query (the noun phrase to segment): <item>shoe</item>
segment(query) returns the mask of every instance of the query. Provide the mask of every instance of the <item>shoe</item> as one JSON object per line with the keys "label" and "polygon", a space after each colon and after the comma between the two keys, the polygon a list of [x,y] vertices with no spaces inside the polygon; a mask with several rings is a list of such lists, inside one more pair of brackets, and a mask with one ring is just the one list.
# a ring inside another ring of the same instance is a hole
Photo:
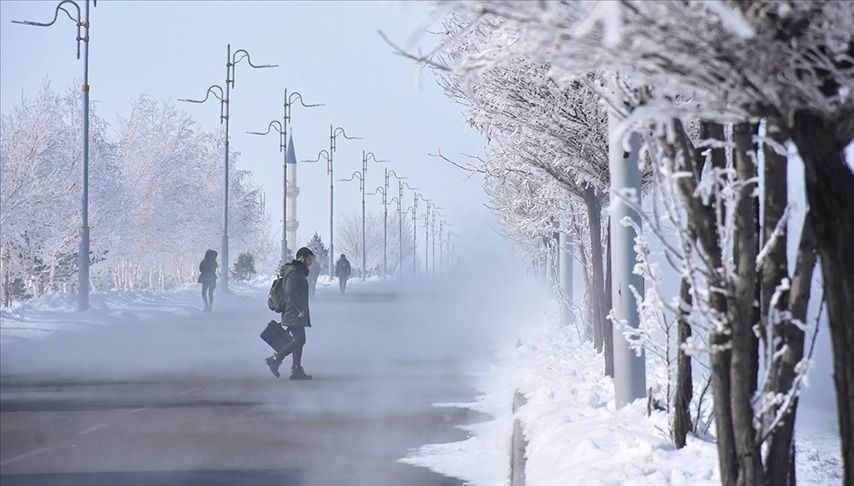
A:
{"label": "shoe", "polygon": [[269,366],[270,370],[275,377],[278,378],[280,377],[279,368],[281,364],[281,361],[276,360],[275,356],[270,356],[265,359],[266,364]]}
{"label": "shoe", "polygon": [[290,380],[312,380],[312,376],[305,373],[304,369],[301,367],[293,368],[290,376]]}

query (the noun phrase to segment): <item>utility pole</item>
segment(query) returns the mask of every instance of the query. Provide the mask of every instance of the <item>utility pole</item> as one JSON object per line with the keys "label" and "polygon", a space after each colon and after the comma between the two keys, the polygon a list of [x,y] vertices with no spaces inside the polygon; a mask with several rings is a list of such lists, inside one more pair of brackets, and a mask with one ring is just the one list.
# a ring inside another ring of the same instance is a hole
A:
{"label": "utility pole", "polygon": [[[616,321],[626,322],[629,327],[639,328],[639,315],[636,302],[630,286],[643,296],[643,278],[633,273],[636,260],[634,248],[634,229],[622,225],[621,221],[628,217],[637,227],[641,228],[641,217],[634,208],[640,206],[641,190],[638,160],[641,143],[638,133],[629,133],[628,152],[624,148],[619,128],[620,120],[617,114],[609,111],[609,159],[612,202],[611,206],[610,223],[612,258],[611,270],[613,314]],[[642,350],[639,356],[631,349],[622,332],[614,331],[613,335],[615,402],[618,409],[646,395],[645,372],[645,358]],[[618,194],[629,196],[631,206]]]}
{"label": "utility pole", "polygon": [[[41,27],[48,27],[54,24],[62,11],[77,24],[77,60],[81,55],[81,41],[83,54],[83,82],[81,86],[82,104],[82,182],[80,238],[78,256],[78,311],[83,311],[89,308],[89,289],[90,231],[88,216],[89,187],[88,183],[89,165],[89,120],[90,90],[88,70],[90,35],[90,21],[89,0],[84,0],[82,15],[80,6],[77,2],[70,0],[63,0],[56,5],[54,19],[48,23],[12,20],[13,23]],[[76,11],[74,16],[63,7],[68,4]],[[97,7],[97,1],[93,4]]]}

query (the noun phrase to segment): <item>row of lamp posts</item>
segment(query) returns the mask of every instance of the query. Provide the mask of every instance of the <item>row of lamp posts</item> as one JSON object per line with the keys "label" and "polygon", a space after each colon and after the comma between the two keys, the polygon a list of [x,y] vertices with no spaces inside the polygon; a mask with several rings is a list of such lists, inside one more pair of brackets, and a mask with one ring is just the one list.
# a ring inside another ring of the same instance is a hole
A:
{"label": "row of lamp posts", "polygon": [[[80,240],[78,256],[79,275],[78,288],[78,310],[82,311],[89,307],[89,286],[90,240],[88,218],[89,130],[89,69],[90,19],[89,0],[62,0],[56,5],[53,19],[48,22],[22,21],[13,19],[12,23],[41,27],[51,27],[63,13],[76,24],[77,58],[83,61],[82,106],[82,184]],[[229,141],[231,90],[235,87],[236,65],[245,60],[250,67],[257,69],[278,67],[272,64],[256,65],[252,63],[249,52],[244,49],[239,49],[233,52],[227,44],[226,78],[224,87],[217,84],[209,86],[203,99],[178,99],[184,102],[204,104],[212,96],[220,102],[219,122],[225,126],[224,145],[224,166],[222,260],[223,268],[227,269],[229,262],[228,212],[229,204]],[[428,202],[425,218],[425,271],[429,271],[427,251],[432,208],[433,246],[433,271],[435,271],[435,206],[431,207],[432,202],[415,192],[413,205],[401,212],[404,185],[411,190],[417,189],[403,182],[394,170],[385,170],[385,184],[372,194],[381,193],[384,210],[384,233],[383,274],[387,277],[387,231],[388,205],[396,200],[399,219],[399,254],[402,259],[402,218],[411,211],[413,219],[413,273],[417,265],[415,256],[416,240],[417,205],[419,197]],[[283,155],[283,221],[281,250],[282,262],[289,256],[287,237],[287,201],[288,185],[287,174],[288,130],[291,120],[291,108],[297,100],[304,107],[317,107],[321,104],[306,104],[299,92],[289,94],[286,88],[284,95],[282,120],[271,120],[265,132],[247,132],[258,135],[267,135],[274,129],[280,136],[279,148]],[[330,125],[329,150],[320,150],[317,159],[304,162],[318,162],[322,159],[326,159],[330,185],[329,196],[329,274],[334,275],[334,186],[333,163],[339,135],[351,140],[360,138],[348,136],[343,128]],[[359,177],[362,197],[362,258],[363,278],[366,262],[365,219],[365,184],[369,159],[379,163],[388,161],[378,160],[372,152],[363,152],[361,173],[357,171],[349,180]],[[397,198],[388,199],[388,189],[390,177],[398,179],[399,189]],[[222,289],[228,292],[228,270],[222,272]],[[440,221],[440,258],[442,233],[444,223]],[[403,268],[400,261],[397,267]],[[97,0],[92,4],[97,7]]]}

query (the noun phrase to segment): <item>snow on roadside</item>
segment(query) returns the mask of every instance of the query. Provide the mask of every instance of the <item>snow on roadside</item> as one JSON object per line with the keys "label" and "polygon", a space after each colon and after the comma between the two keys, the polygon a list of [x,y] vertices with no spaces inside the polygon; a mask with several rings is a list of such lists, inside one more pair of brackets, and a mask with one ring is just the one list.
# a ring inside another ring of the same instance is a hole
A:
{"label": "snow on roadside", "polygon": [[[0,344],[6,344],[17,339],[43,339],[59,331],[70,331],[80,328],[108,325],[145,318],[164,313],[187,316],[201,312],[203,307],[198,284],[186,284],[167,291],[131,290],[109,290],[90,293],[90,308],[83,312],[77,312],[77,294],[50,293],[25,302],[18,302],[8,308],[0,308]],[[259,276],[248,282],[230,282],[231,295],[225,298],[218,294],[215,301],[222,305],[234,300],[266,292],[272,276]]]}
{"label": "snow on roadside", "polygon": [[[472,403],[435,405],[469,408],[489,414],[494,419],[477,425],[460,427],[473,435],[463,441],[445,444],[429,444],[410,452],[401,462],[426,468],[461,479],[472,485],[509,485],[509,456],[513,417],[511,407],[514,390],[518,389],[528,398],[527,404],[519,408],[517,416],[523,423],[527,444],[526,478],[528,486],[605,485],[715,485],[720,484],[715,443],[689,436],[687,447],[677,450],[666,436],[667,417],[659,411],[647,418],[646,405],[640,400],[619,410],[614,408],[612,380],[601,376],[603,358],[581,341],[575,328],[558,326],[557,310],[552,308],[533,319],[523,329],[523,333],[516,345],[500,352],[497,362],[479,386],[483,394]],[[799,448],[798,462],[799,484],[837,484],[842,480],[832,451],[822,448],[822,442],[805,441]]]}

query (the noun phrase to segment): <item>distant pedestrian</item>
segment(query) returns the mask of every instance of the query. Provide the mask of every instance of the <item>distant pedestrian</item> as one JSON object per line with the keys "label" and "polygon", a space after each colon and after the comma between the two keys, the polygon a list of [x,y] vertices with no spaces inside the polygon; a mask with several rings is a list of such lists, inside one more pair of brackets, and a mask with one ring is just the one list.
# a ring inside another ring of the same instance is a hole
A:
{"label": "distant pedestrian", "polygon": [[199,266],[200,275],[197,282],[202,284],[202,295],[205,306],[204,310],[208,312],[212,312],[213,298],[213,292],[216,286],[217,277],[216,272],[218,265],[216,260],[217,254],[216,250],[208,249],[204,257]]}
{"label": "distant pedestrian", "polygon": [[314,261],[314,254],[309,248],[303,247],[297,251],[295,260],[283,266],[280,274],[284,281],[283,289],[285,306],[282,315],[282,324],[293,337],[293,341],[281,350],[265,360],[271,371],[276,377],[280,376],[278,370],[283,360],[288,354],[292,354],[291,380],[311,380],[311,376],[306,374],[301,364],[302,353],[306,340],[305,328],[311,327],[309,308],[309,286],[307,278],[309,274],[309,269]]}
{"label": "distant pedestrian", "polygon": [[346,291],[347,282],[350,276],[351,272],[351,266],[345,255],[346,254],[341,254],[339,259],[336,264],[336,275],[339,280],[339,285],[340,293],[345,293]]}
{"label": "distant pedestrian", "polygon": [[319,262],[315,258],[313,262],[309,269],[309,274],[307,278],[308,280],[310,291],[310,295],[314,296],[316,289],[317,283],[321,270]]}

